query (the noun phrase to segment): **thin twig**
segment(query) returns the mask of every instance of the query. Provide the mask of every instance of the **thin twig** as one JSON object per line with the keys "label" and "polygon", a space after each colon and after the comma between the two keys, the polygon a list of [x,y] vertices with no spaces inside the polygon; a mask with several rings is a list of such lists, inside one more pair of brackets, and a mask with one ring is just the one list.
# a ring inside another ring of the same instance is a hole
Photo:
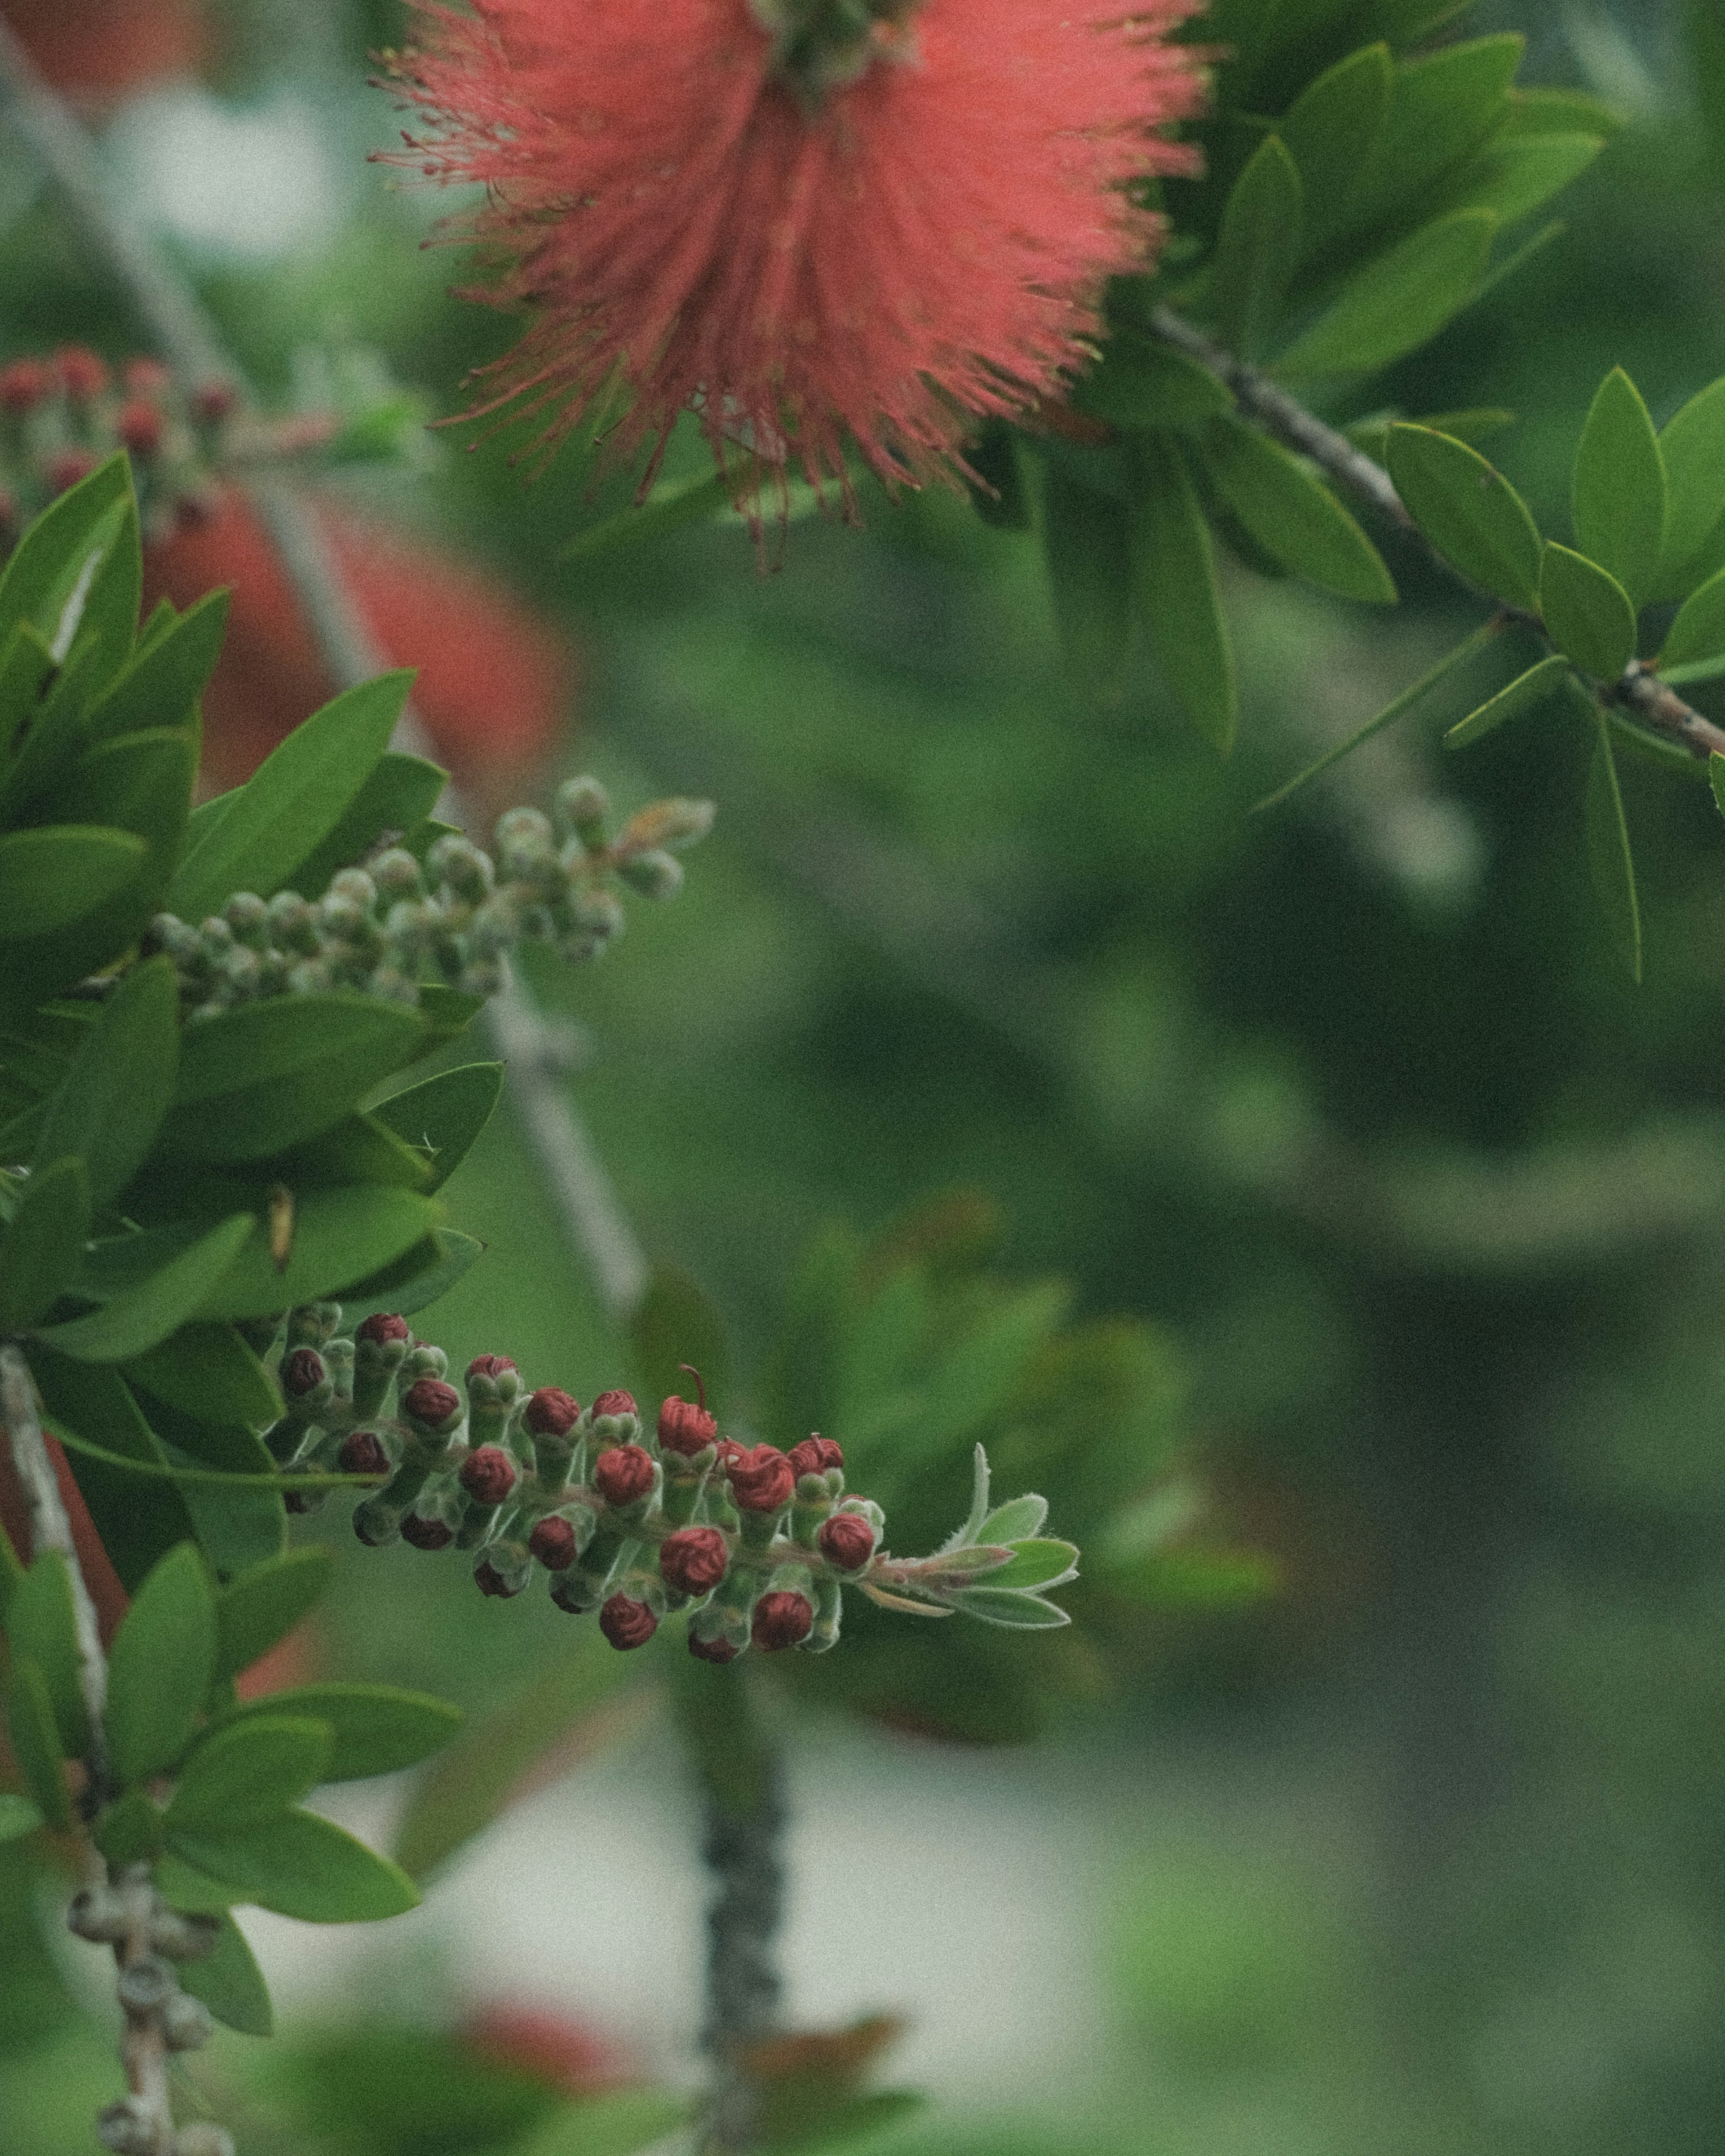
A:
{"label": "thin twig", "polygon": [[[1338,431],[1327,425],[1261,371],[1240,360],[1167,307],[1158,307],[1151,318],[1154,335],[1218,375],[1231,392],[1240,412],[1287,446],[1310,458],[1336,482],[1416,540],[1435,566],[1477,598],[1486,596],[1425,540],[1386,470]],[[1617,682],[1599,685],[1601,700],[1630,710],[1652,731],[1673,741],[1699,759],[1725,752],[1725,731],[1688,705],[1639,660],[1633,660]],[[1557,650],[1538,617],[1521,608],[1502,608],[1507,618],[1520,621]]]}
{"label": "thin twig", "polygon": [[[0,121],[10,121],[54,182],[89,244],[126,288],[163,357],[190,383],[223,380],[249,398],[249,387],[196,292],[140,219],[117,199],[98,150],[86,131],[38,73],[14,33],[0,19]],[[485,1020],[567,1237],[588,1264],[608,1317],[620,1323],[638,1305],[649,1278],[649,1262],[566,1085],[567,1061],[559,1030],[546,1023],[525,984],[515,977],[488,1005]],[[352,687],[382,670],[382,663],[316,519],[298,495],[278,483],[254,483],[253,495],[336,686]],[[424,755],[429,746],[422,721],[408,708],[394,738],[398,748]],[[459,798],[450,788],[441,803],[452,822],[465,820]]]}

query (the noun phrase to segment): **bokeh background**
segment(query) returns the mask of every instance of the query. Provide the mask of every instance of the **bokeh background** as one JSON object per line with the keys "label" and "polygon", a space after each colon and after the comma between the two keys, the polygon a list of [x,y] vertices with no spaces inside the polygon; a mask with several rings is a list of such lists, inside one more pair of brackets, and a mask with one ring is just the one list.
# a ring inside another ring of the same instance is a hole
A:
{"label": "bokeh background", "polygon": [[[1399,560],[1408,605],[1386,621],[1237,572],[1245,726],[1227,767],[1182,726],[1147,658],[1101,711],[1064,678],[1034,539],[988,529],[957,497],[861,498],[861,527],[801,515],[766,563],[731,518],[572,563],[557,550],[627,502],[629,485],[569,454],[529,483],[502,442],[413,430],[413,454],[321,480],[326,501],[483,570],[565,641],[536,733],[545,773],[592,767],[623,798],[711,793],[721,818],[675,907],[636,913],[625,947],[592,974],[539,984],[578,1024],[578,1101],[649,1251],[695,1276],[725,1318],[742,1413],[809,1243],[834,1221],[868,1235],[952,1191],[998,1208],[997,1272],[1069,1282],[1079,1316],[1138,1319],[1148,1402],[1142,1470],[1118,1495],[1190,1489],[1212,1543],[1256,1555],[1271,1591],[1137,1612],[1129,1653],[1073,1660],[1034,1745],[981,1749],[832,1713],[808,1681],[788,1727],[797,1818],[788,1969],[798,2021],[905,2016],[889,2076],[937,2099],[879,2149],[1283,2156],[1702,2156],[1725,2134],[1725,838],[1706,786],[1625,768],[1649,927],[1646,985],[1627,983],[1596,924],[1580,834],[1586,745],[1558,706],[1454,760],[1416,717],[1264,819],[1249,804],[1380,705],[1471,622]],[[459,1571],[347,1548],[336,1600],[306,1656],[487,1707],[523,1685],[590,1685],[576,1764],[473,1843],[415,1917],[367,1936],[250,1925],[289,2032],[273,2047],[224,2036],[199,2071],[250,2156],[508,2149],[554,2039],[563,2076],[694,2076],[702,1895],[685,1770],[649,1697],[606,1698],[547,1602],[481,1603]],[[102,131],[130,195],[177,252],[272,402],[314,408],[357,369],[449,413],[511,326],[446,295],[459,259],[419,244],[449,204],[364,162],[393,125],[365,55],[403,34],[391,0],[3,0]],[[1725,121],[1709,132],[1680,10],[1656,0],[1489,0],[1466,27],[1526,31],[1530,80],[1585,85],[1621,114],[1624,132],[1563,203],[1566,234],[1373,395],[1409,413],[1509,407],[1491,454],[1559,524],[1569,453],[1596,382],[1620,361],[1662,420],[1725,367]],[[450,1188],[454,1219],[491,1246],[430,1328],[457,1357],[497,1350],[588,1398],[625,1363],[505,1116]],[[80,1964],[23,1943],[0,1964],[0,2149],[41,2156],[78,2149],[112,2071]],[[15,143],[0,135],[0,358],[75,338],[119,359],[141,340]],[[483,667],[449,738],[482,777],[489,685]],[[362,1787],[340,1815],[384,1835],[403,1793]],[[10,1941],[44,1887],[3,1851]],[[435,619],[398,630],[397,659],[448,666]]]}

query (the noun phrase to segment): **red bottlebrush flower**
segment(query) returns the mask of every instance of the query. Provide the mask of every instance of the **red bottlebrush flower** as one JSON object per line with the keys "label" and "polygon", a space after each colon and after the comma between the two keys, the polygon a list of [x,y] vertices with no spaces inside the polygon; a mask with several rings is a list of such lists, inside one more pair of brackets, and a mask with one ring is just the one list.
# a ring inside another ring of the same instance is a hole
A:
{"label": "red bottlebrush flower", "polygon": [[367,1318],[357,1329],[356,1338],[380,1347],[396,1342],[407,1342],[412,1338],[411,1329],[406,1319],[398,1315],[379,1312]]}
{"label": "red bottlebrush flower", "polygon": [[325,1381],[326,1372],[322,1359],[313,1348],[301,1348],[293,1351],[285,1358],[280,1368],[280,1377],[282,1391],[288,1399],[300,1399],[309,1394]]}
{"label": "red bottlebrush flower", "polygon": [[372,1431],[358,1430],[350,1433],[343,1440],[337,1455],[338,1466],[343,1474],[379,1476],[389,1473],[390,1465],[388,1453],[379,1436]]}
{"label": "red bottlebrush flower", "polygon": [[[314,511],[366,625],[388,662],[419,669],[413,696],[439,754],[468,793],[502,805],[560,737],[574,680],[572,654],[557,631],[490,576],[467,563],[322,502]],[[335,693],[309,623],[255,510],[241,492],[218,493],[205,519],[183,519],[173,532],[146,546],[145,613],[163,596],[184,610],[218,583],[233,586],[234,596],[222,656],[203,701],[205,783],[214,791],[241,783],[289,732]]]}
{"label": "red bottlebrush flower", "polygon": [[459,1394],[445,1381],[429,1378],[417,1380],[403,1396],[401,1404],[403,1414],[410,1420],[437,1432],[451,1424],[459,1413],[462,1404]]}
{"label": "red bottlebrush flower", "polygon": [[91,402],[108,388],[111,375],[105,362],[87,347],[70,344],[59,349],[54,355],[53,363],[60,387],[73,403],[83,403]]}
{"label": "red bottlebrush flower", "polygon": [[654,1464],[651,1455],[642,1447],[632,1445],[614,1447],[600,1454],[593,1468],[593,1484],[608,1505],[624,1507],[644,1497],[654,1484]]}
{"label": "red bottlebrush flower", "polygon": [[403,1539],[413,1547],[424,1551],[434,1552],[447,1548],[454,1538],[454,1530],[448,1523],[409,1513],[400,1522],[400,1532]]}
{"label": "red bottlebrush flower", "polygon": [[55,88],[87,104],[105,105],[151,83],[194,72],[208,56],[209,37],[206,15],[197,0],[3,0],[0,11],[39,69]]}
{"label": "red bottlebrush flower", "polygon": [[578,1553],[574,1529],[568,1520],[549,1515],[536,1523],[527,1543],[531,1554],[549,1570],[557,1573],[565,1570],[573,1563]]}
{"label": "red bottlebrush flower", "polygon": [[625,1390],[614,1389],[602,1392],[593,1401],[592,1411],[595,1417],[619,1417],[638,1414],[637,1404],[633,1395]]}
{"label": "red bottlebrush flower", "polygon": [[613,1647],[625,1651],[644,1645],[655,1633],[660,1620],[649,1605],[619,1594],[608,1598],[599,1612],[599,1627]]}
{"label": "red bottlebrush flower", "polygon": [[149,458],[158,454],[162,445],[166,426],[165,416],[158,406],[145,398],[135,398],[126,402],[116,416],[114,427],[121,442],[135,457]]}
{"label": "red bottlebrush flower", "polygon": [[711,1639],[702,1638],[691,1630],[687,1636],[688,1649],[691,1656],[708,1662],[722,1665],[734,1661],[741,1650],[722,1636]]}
{"label": "red bottlebrush flower", "polygon": [[467,1367],[465,1374],[468,1378],[480,1376],[495,1378],[506,1373],[515,1372],[517,1367],[511,1359],[501,1356],[485,1354],[475,1358]]}
{"label": "red bottlebrush flower", "polygon": [[497,1570],[488,1559],[482,1559],[475,1566],[474,1578],[482,1594],[500,1599],[511,1599],[523,1591],[525,1581],[511,1581]]}
{"label": "red bottlebrush flower", "polygon": [[531,2005],[502,2002],[483,2006],[457,2032],[464,2046],[484,2060],[524,2072],[572,2099],[588,2097],[615,2087],[632,2078],[626,2057],[613,2042],[579,2021]]}
{"label": "red bottlebrush flower", "polygon": [[859,1571],[868,1563],[874,1553],[875,1537],[869,1521],[860,1514],[841,1512],[830,1515],[820,1526],[817,1537],[818,1547],[827,1561],[842,1571]]}
{"label": "red bottlebrush flower", "polygon": [[0,410],[19,415],[36,408],[52,392],[54,384],[51,372],[44,362],[24,357],[0,368]]}
{"label": "red bottlebrush flower", "polygon": [[462,1464],[459,1478],[465,1491],[480,1505],[494,1507],[501,1504],[514,1487],[516,1479],[516,1466],[508,1453],[501,1447],[487,1445],[474,1450]]}
{"label": "red bottlebrush flower", "polygon": [[763,1594],[755,1605],[752,1623],[752,1639],[756,1647],[762,1651],[778,1651],[794,1646],[810,1634],[814,1620],[814,1609],[805,1596],[793,1590],[779,1590]]}
{"label": "red bottlebrush flower", "polygon": [[524,1425],[532,1435],[566,1436],[581,1414],[580,1404],[572,1396],[557,1388],[541,1388],[530,1397],[524,1412]]}
{"label": "red bottlebrush flower", "polygon": [[1103,281],[1150,265],[1162,228],[1127,190],[1147,172],[1192,170],[1192,156],[1157,132],[1202,103],[1200,56],[1162,40],[1195,6],[1186,0],[871,0],[864,33],[810,27],[809,8],[763,0],[476,0],[471,15],[420,0],[427,44],[400,62],[398,84],[434,130],[392,159],[444,182],[482,182],[487,203],[460,231],[501,266],[485,297],[536,317],[521,345],[491,372],[489,404],[551,409],[553,441],[620,380],[629,399],[615,440],[624,454],[695,407],[722,463],[728,438],[841,482],[847,435],[883,479],[921,480],[951,466],[975,414],[1023,413],[1086,360]]}
{"label": "red bottlebrush flower", "polygon": [[770,1445],[760,1445],[749,1452],[738,1448],[738,1456],[727,1462],[730,1482],[737,1505],[746,1511],[771,1513],[789,1502],[794,1493],[795,1471],[786,1455]]}
{"label": "red bottlebrush flower", "polygon": [[172,389],[173,378],[171,370],[162,362],[146,357],[136,357],[125,362],[122,377],[126,389],[131,396],[161,398]]}
{"label": "red bottlebrush flower", "polygon": [[691,1527],[675,1531],[660,1548],[660,1570],[667,1584],[679,1592],[694,1595],[705,1594],[721,1582],[729,1566],[729,1548],[722,1533],[711,1527]]}
{"label": "red bottlebrush flower", "polygon": [[664,1400],[658,1419],[657,1434],[662,1449],[689,1458],[715,1441],[718,1430],[715,1418],[703,1408],[674,1395]]}
{"label": "red bottlebrush flower", "polygon": [[842,1469],[845,1461],[842,1450],[837,1442],[815,1433],[791,1449],[788,1455],[797,1475],[822,1475],[833,1468]]}

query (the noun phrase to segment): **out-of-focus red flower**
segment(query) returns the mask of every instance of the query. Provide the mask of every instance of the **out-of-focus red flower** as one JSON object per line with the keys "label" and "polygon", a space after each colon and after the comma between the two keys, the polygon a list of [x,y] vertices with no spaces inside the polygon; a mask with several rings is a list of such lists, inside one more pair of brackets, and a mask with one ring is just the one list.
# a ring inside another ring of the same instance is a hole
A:
{"label": "out-of-focus red flower", "polygon": [[579,2098],[622,2085],[634,2077],[629,2063],[620,2047],[583,2023],[567,2015],[523,2003],[500,2001],[480,2008],[461,2026],[457,2034],[465,2048],[490,2063],[506,2066],[534,2076],[566,2097]]}
{"label": "out-of-focus red flower", "polygon": [[[321,503],[316,511],[367,629],[390,663],[419,669],[414,699],[439,755],[465,790],[485,804],[501,804],[556,743],[572,690],[573,655],[554,629],[485,572],[343,509]],[[242,782],[285,737],[335,692],[306,618],[255,508],[241,491],[225,490],[207,517],[190,520],[146,549],[146,611],[163,596],[183,609],[218,583],[234,588],[223,654],[203,700],[205,783],[217,792]]]}
{"label": "out-of-focus red flower", "polygon": [[496,272],[484,296],[535,317],[524,340],[490,374],[491,403],[550,412],[552,439],[621,382],[629,396],[613,439],[624,454],[696,408],[721,460],[728,437],[841,483],[847,436],[885,480],[923,480],[948,468],[977,414],[1023,413],[1084,362],[1103,281],[1153,260],[1162,228],[1127,189],[1146,173],[1191,169],[1191,155],[1158,131],[1197,110],[1204,93],[1199,54],[1163,41],[1195,0],[873,0],[861,28],[834,27],[798,0],[475,0],[470,13],[418,0],[425,44],[398,63],[398,86],[430,126],[393,160],[442,182],[481,182],[486,203],[462,228]]}
{"label": "out-of-focus red flower", "polygon": [[196,73],[209,56],[208,21],[200,0],[0,0],[0,13],[18,37],[39,70],[54,88],[87,105],[105,105],[160,80]]}

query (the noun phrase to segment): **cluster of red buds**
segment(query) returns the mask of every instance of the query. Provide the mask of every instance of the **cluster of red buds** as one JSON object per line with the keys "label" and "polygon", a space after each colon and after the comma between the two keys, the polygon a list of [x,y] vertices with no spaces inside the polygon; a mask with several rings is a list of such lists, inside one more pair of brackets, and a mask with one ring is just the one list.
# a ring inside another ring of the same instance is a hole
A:
{"label": "cluster of red buds", "polygon": [[681,886],[682,870],[670,849],[693,843],[710,829],[715,811],[707,802],[672,798],[648,806],[608,841],[608,798],[596,780],[578,777],[558,789],[554,820],[531,806],[509,809],[495,826],[495,860],[461,834],[446,833],[432,844],[424,865],[398,844],[337,874],[316,902],[285,891],[268,900],[242,891],[196,927],[166,912],[155,917],[143,942],[146,952],[166,952],[175,963],[187,1019],[195,1020],[257,998],[347,988],[413,1005],[429,972],[468,994],[492,995],[501,987],[505,959],[521,941],[547,942],[571,963],[596,958],[624,929],[626,917],[614,880],[650,899],[669,898]]}
{"label": "cluster of red buds", "polygon": [[[511,1359],[483,1354],[453,1383],[443,1349],[415,1338],[403,1317],[374,1314],[342,1337],[340,1306],[324,1302],[294,1309],[277,1345],[285,1413],[265,1438],[284,1472],[376,1478],[352,1517],[357,1538],[373,1548],[400,1539],[423,1551],[454,1548],[472,1556],[475,1584],[487,1596],[513,1598],[542,1569],[557,1605],[574,1615],[598,1610],[601,1631],[620,1650],[644,1645],[668,1612],[687,1611],[689,1651],[701,1660],[727,1663],[745,1650],[825,1651],[838,1640],[846,1583],[885,1604],[935,1614],[970,1607],[983,1580],[1024,1560],[1016,1550],[961,1535],[933,1558],[894,1561],[880,1549],[883,1512],[871,1500],[847,1493],[840,1445],[816,1434],[786,1451],[721,1435],[696,1375],[696,1400],[669,1397],[649,1424],[627,1390],[603,1390],[587,1407],[555,1386],[529,1390]],[[1001,1509],[1033,1535],[1046,1508],[1039,1498]],[[311,1511],[326,1493],[295,1486],[290,1509]],[[1063,1559],[1039,1584],[1072,1576]]]}

